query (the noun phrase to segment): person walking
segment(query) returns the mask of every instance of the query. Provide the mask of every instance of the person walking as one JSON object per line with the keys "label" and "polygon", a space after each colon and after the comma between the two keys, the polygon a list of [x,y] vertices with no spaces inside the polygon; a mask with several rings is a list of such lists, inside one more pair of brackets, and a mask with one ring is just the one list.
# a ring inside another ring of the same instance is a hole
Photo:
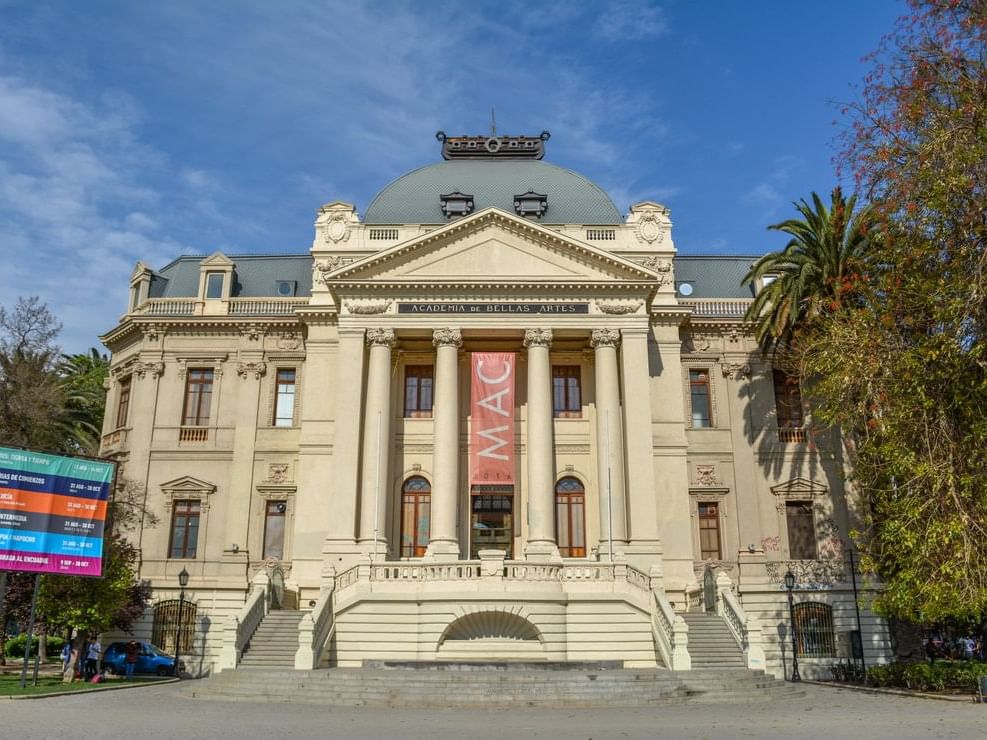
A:
{"label": "person walking", "polygon": [[126,672],[126,679],[130,680],[133,675],[139,656],[140,648],[136,641],[132,640],[127,643],[126,648],[125,666]]}

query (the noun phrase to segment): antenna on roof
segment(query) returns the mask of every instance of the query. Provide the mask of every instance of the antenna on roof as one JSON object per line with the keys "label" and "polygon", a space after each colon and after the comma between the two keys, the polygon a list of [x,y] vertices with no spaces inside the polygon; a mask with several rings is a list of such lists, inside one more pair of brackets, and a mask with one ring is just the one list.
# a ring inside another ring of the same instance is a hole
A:
{"label": "antenna on roof", "polygon": [[496,126],[495,111],[495,107],[491,106],[491,136],[496,138]]}

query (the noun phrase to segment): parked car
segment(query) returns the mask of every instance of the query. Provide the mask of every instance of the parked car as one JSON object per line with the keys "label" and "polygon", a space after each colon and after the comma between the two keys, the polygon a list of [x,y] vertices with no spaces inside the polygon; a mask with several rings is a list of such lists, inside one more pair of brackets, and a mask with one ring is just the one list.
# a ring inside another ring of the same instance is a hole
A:
{"label": "parked car", "polygon": [[[138,641],[139,651],[138,660],[135,667],[134,673],[153,674],[161,676],[175,675],[175,658],[146,642]],[[103,670],[118,675],[124,675],[126,671],[126,642],[114,642],[105,650],[102,660]],[[184,670],[184,663],[179,660],[179,671]]]}

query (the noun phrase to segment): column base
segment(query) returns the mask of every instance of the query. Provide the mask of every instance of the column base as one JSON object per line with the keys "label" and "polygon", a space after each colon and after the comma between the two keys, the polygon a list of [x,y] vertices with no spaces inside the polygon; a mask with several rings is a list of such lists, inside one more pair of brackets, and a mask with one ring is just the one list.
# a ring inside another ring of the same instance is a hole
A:
{"label": "column base", "polygon": [[423,559],[427,561],[454,562],[461,559],[458,542],[449,540],[434,540],[429,543]]}
{"label": "column base", "polygon": [[379,562],[387,559],[388,552],[387,541],[380,537],[376,542],[372,539],[366,540],[358,540],[357,547],[361,552],[369,557],[374,562]]}
{"label": "column base", "polygon": [[540,562],[562,563],[562,559],[556,543],[549,541],[537,541],[527,543],[524,548],[524,559],[529,561]]}

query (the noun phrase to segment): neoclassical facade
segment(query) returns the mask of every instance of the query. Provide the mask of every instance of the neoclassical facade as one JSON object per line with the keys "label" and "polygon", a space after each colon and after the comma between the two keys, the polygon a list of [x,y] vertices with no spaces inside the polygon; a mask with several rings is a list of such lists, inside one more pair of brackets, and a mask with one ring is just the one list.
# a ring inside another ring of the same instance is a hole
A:
{"label": "neoclassical facade", "polygon": [[[844,488],[845,468],[837,435],[813,428],[794,383],[760,354],[741,319],[753,293],[739,283],[752,257],[675,255],[668,208],[654,202],[637,203],[622,217],[605,192],[582,176],[542,161],[547,134],[537,137],[441,137],[443,160],[405,175],[383,189],[361,216],[351,203],[331,202],[319,208],[311,250],[301,254],[181,257],[156,271],[139,261],[131,277],[129,310],[103,339],[113,356],[102,453],[115,458],[158,521],[130,532],[142,551],[141,576],[152,583],[156,604],[139,627],[141,635],[173,650],[176,631],[194,672],[234,670],[255,648],[271,610],[297,613],[298,645],[291,658],[296,667],[359,666],[368,660],[618,660],[629,666],[715,665],[692,615],[715,614],[733,637],[744,664],[780,674],[792,651],[785,572],[797,575],[794,600],[803,673],[813,674],[847,655],[858,623],[845,549],[856,515]],[[870,581],[858,580],[863,653],[870,663],[888,654],[887,627],[867,609]],[[176,604],[180,571],[190,574],[183,607]]]}

